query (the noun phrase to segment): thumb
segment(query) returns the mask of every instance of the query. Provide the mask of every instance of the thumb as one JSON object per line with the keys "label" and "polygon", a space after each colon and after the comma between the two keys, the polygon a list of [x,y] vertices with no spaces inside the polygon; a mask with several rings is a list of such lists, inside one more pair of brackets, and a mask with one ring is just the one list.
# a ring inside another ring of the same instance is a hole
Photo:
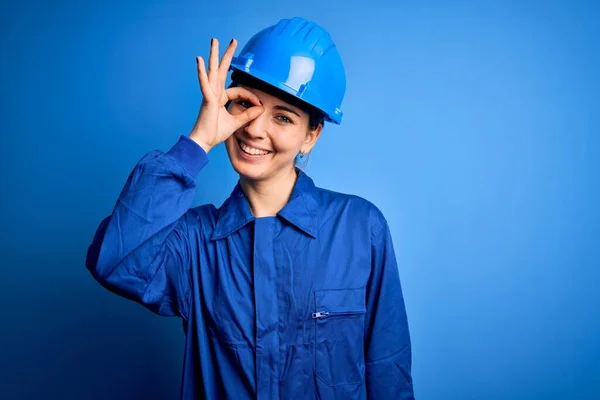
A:
{"label": "thumb", "polygon": [[248,109],[239,115],[235,116],[235,126],[236,124],[235,130],[255,119],[259,116],[264,112],[264,108],[259,106],[255,106]]}

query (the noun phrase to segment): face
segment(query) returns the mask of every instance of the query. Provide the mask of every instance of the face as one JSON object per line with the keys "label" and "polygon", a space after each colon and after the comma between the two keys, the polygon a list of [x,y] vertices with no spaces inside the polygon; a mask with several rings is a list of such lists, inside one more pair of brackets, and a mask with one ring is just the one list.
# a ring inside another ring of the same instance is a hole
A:
{"label": "face", "polygon": [[[321,126],[314,130],[309,130],[309,116],[301,109],[284,102],[278,98],[258,90],[245,87],[257,96],[261,102],[264,112],[257,118],[235,132],[226,142],[226,146],[230,161],[237,173],[250,180],[265,180],[280,175],[293,172],[295,159],[299,152],[308,153],[317,141],[321,131]],[[244,112],[248,108],[254,105],[246,99],[236,99],[229,106],[229,112],[234,115]]]}

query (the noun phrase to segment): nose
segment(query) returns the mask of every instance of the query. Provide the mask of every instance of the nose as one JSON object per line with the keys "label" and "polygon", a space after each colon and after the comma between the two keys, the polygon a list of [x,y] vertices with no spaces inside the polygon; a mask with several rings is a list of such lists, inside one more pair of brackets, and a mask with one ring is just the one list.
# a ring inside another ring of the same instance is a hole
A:
{"label": "nose", "polygon": [[253,120],[246,125],[244,129],[248,136],[255,139],[261,139],[267,137],[266,128],[267,128],[266,121],[264,117],[265,112]]}

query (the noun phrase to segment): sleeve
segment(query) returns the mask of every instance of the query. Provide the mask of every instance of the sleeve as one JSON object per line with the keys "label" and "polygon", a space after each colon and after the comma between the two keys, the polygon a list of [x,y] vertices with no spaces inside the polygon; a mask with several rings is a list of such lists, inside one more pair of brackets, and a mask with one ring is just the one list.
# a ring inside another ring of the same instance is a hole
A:
{"label": "sleeve", "polygon": [[190,293],[190,263],[189,222],[186,216],[196,195],[196,177],[208,161],[207,155],[201,147],[185,136],[181,136],[176,144],[167,152],[154,151],[147,154],[138,162],[129,176],[118,198],[111,214],[101,222],[88,249],[86,260],[86,266],[94,278],[104,287],[112,292],[141,304],[156,314],[167,316],[179,316],[186,319]]}
{"label": "sleeve", "polygon": [[372,262],[372,269],[367,288],[366,298],[367,304],[367,312],[365,316],[365,362],[368,399],[400,399],[405,400],[414,399],[414,395],[411,368],[412,361],[411,344],[405,307],[394,249],[388,225],[384,220],[383,225],[373,237],[371,246]]}

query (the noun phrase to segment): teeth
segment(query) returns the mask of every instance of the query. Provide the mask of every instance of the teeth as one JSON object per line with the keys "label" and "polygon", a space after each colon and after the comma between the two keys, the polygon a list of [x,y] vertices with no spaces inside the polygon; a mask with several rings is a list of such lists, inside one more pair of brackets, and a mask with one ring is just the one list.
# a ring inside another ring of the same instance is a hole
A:
{"label": "teeth", "polygon": [[245,153],[252,155],[265,155],[269,153],[268,151],[260,150],[249,146],[242,142],[240,142],[240,146]]}

